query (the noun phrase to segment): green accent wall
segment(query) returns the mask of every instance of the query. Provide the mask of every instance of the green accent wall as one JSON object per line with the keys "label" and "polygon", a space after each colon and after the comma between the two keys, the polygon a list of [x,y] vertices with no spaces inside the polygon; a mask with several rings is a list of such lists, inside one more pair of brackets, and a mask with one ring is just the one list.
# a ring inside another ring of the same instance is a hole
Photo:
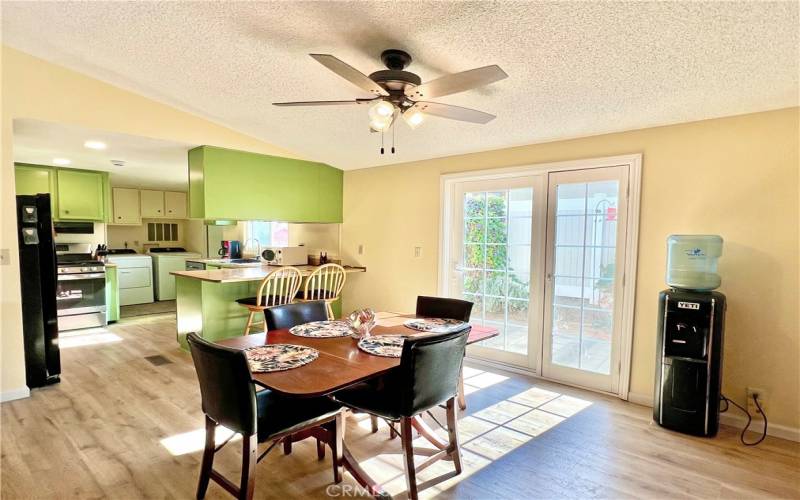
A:
{"label": "green accent wall", "polygon": [[342,221],[342,201],[343,173],[339,169],[320,163],[207,146],[202,146],[189,151],[189,197],[190,217],[209,220],[218,219],[243,220],[268,220],[294,222],[329,222],[334,223]]}

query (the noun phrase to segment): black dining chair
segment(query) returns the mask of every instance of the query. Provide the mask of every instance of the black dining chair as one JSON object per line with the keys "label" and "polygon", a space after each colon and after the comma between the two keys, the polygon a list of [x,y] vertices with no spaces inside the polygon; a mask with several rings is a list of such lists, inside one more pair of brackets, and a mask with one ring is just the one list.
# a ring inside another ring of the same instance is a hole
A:
{"label": "black dining chair", "polygon": [[[421,316],[435,318],[451,319],[469,322],[473,306],[472,302],[459,299],[441,297],[423,296],[417,296],[416,315]],[[459,378],[458,395],[457,400],[459,407],[462,411],[466,409],[466,401],[464,393],[463,374],[459,374]]]}
{"label": "black dining chair", "polygon": [[[380,377],[356,384],[333,394],[334,400],[354,410],[383,418],[392,424],[399,422],[409,499],[417,499],[416,473],[440,459],[449,457],[453,460],[456,475],[461,473],[462,467],[457,432],[457,419],[455,403],[458,380],[464,356],[466,343],[471,327],[466,325],[462,330],[453,333],[415,338],[407,338],[404,343],[399,367]],[[444,403],[446,407],[449,442],[446,448],[432,455],[419,467],[415,467],[412,440],[412,418]]]}
{"label": "black dining chair", "polygon": [[[335,483],[341,482],[343,419],[340,405],[328,398],[291,399],[283,397],[269,390],[256,391],[244,352],[211,343],[191,332],[187,337],[199,382],[202,401],[202,409],[205,416],[205,445],[197,493],[197,499],[205,498],[210,479],[239,499],[249,499],[253,497],[255,482],[255,466],[280,442],[288,436],[301,431],[322,440],[331,447]],[[241,477],[238,486],[213,468],[214,454],[229,442],[230,438],[219,446],[215,445],[215,431],[220,425],[243,436],[243,450]],[[273,442],[262,454],[258,456],[258,443]]]}
{"label": "black dining chair", "polygon": [[302,302],[272,307],[264,310],[267,331],[282,329],[288,329],[298,325],[318,321],[324,321],[328,319],[327,306],[324,300]]}
{"label": "black dining chair", "polygon": [[[272,307],[264,310],[265,317],[266,331],[291,328],[295,326],[316,321],[323,321],[328,319],[327,305],[324,300],[309,302],[302,302]],[[292,443],[307,438],[303,433],[291,436],[287,436],[283,441],[283,449],[285,454],[291,454],[292,448]],[[317,444],[318,455],[320,459],[324,458],[324,444],[318,439]]]}
{"label": "black dining chair", "polygon": [[451,298],[426,296],[418,296],[416,307],[416,315],[425,317],[436,318],[451,319],[469,322],[473,303],[469,301]]}

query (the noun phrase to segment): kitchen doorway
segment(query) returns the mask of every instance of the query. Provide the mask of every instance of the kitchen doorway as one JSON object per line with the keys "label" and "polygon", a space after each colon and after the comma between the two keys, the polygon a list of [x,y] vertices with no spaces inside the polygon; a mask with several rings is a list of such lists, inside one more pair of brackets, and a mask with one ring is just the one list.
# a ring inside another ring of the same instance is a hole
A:
{"label": "kitchen doorway", "polygon": [[500,335],[467,349],[469,357],[530,372],[548,379],[627,397],[630,356],[639,194],[640,159],[639,155],[447,175],[442,178],[442,214],[439,294],[473,301],[472,324],[497,328]]}

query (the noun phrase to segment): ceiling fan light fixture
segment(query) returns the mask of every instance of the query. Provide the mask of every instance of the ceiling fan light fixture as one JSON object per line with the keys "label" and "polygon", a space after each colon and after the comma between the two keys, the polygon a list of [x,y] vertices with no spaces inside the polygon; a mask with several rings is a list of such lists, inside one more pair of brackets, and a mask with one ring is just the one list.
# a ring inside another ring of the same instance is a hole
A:
{"label": "ceiling fan light fixture", "polygon": [[386,130],[390,127],[392,122],[391,117],[380,120],[370,120],[370,128],[373,130],[378,132]]}
{"label": "ceiling fan light fixture", "polygon": [[369,110],[369,115],[371,120],[387,120],[391,118],[395,111],[395,106],[391,102],[380,100],[372,105]]}
{"label": "ceiling fan light fixture", "polygon": [[412,130],[417,128],[425,119],[425,115],[418,110],[413,108],[409,108],[402,114],[403,118],[406,123]]}

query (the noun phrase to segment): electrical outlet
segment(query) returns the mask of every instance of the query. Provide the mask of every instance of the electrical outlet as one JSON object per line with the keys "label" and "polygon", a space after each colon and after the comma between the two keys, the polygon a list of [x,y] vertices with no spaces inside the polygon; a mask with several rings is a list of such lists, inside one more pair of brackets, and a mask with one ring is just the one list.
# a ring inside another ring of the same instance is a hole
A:
{"label": "electrical outlet", "polygon": [[756,416],[760,413],[754,401],[754,396],[758,397],[759,404],[765,413],[767,409],[767,393],[764,389],[751,387],[747,387],[746,391],[747,395],[747,410],[752,416]]}

